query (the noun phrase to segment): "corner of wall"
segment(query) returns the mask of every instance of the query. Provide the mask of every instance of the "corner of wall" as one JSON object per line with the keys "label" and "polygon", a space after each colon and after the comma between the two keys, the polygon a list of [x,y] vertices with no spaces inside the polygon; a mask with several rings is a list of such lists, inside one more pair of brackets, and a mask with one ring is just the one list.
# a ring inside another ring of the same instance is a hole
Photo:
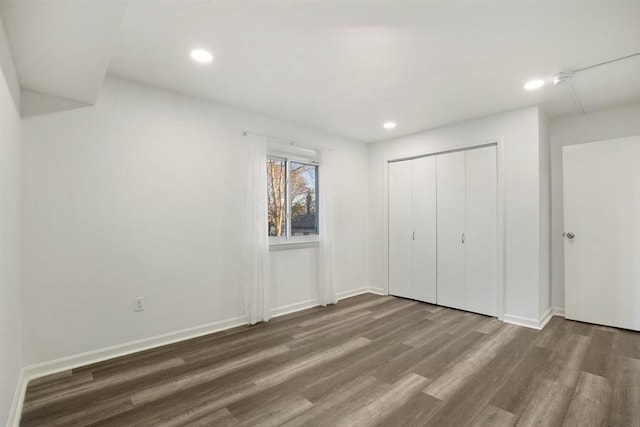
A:
{"label": "corner of wall", "polygon": [[6,426],[9,427],[18,427],[20,423],[26,390],[28,383],[28,378],[26,377],[24,369],[21,369],[19,377],[16,386],[13,399],[7,421]]}
{"label": "corner of wall", "polygon": [[20,90],[21,102],[21,116],[24,118],[70,110],[88,107],[92,106],[86,103],[51,95],[25,89]]}
{"label": "corner of wall", "polygon": [[550,312],[551,302],[551,153],[549,119],[545,112],[538,105],[538,132],[539,154],[539,207],[540,211],[539,224],[539,312],[542,319]]}
{"label": "corner of wall", "polygon": [[541,314],[538,318],[529,318],[515,315],[505,314],[502,320],[506,323],[538,330],[542,330],[551,319],[554,316],[559,315],[564,316],[564,309],[561,314],[554,309],[548,306]]}
{"label": "corner of wall", "polygon": [[0,16],[0,67],[5,79],[14,104],[17,111],[20,111],[21,106],[20,85],[18,74],[10,47],[2,16]]}
{"label": "corner of wall", "polygon": [[19,83],[12,55],[2,21],[0,18],[0,198],[3,202],[0,217],[0,255],[0,295],[0,310],[3,316],[0,326],[0,359],[3,363],[0,367],[0,423],[7,421],[9,425],[13,425],[21,403],[20,391],[23,386],[21,328],[21,279],[20,275],[21,265],[21,173],[20,100]]}

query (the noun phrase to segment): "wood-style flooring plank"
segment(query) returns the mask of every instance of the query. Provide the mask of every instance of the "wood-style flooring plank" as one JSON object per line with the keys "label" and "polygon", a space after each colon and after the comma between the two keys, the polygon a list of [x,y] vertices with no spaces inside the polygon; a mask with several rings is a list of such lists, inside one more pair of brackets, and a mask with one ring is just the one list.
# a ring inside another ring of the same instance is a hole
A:
{"label": "wood-style flooring plank", "polygon": [[610,422],[612,426],[627,426],[640,425],[640,359],[637,359],[618,355],[615,373],[612,383],[611,410],[611,420]]}
{"label": "wood-style flooring plank", "polygon": [[518,416],[512,413],[491,405],[486,405],[480,412],[475,419],[471,421],[469,425],[475,427],[514,427],[518,419]]}
{"label": "wood-style flooring plank", "polygon": [[[313,402],[313,407],[284,424],[286,427],[300,427],[317,424],[317,420],[322,418],[331,413],[340,418],[340,410],[345,407],[345,403],[348,403],[347,412],[348,414],[351,408],[358,405],[356,402],[372,390],[379,389],[383,386],[383,382],[373,377],[367,376],[358,376],[353,380],[334,388],[332,392],[328,394],[322,399]],[[346,417],[346,413],[341,415]]]}
{"label": "wood-style flooring plank", "polygon": [[638,333],[624,330],[620,330],[618,333],[618,338],[617,343],[616,352],[621,355],[629,358],[640,359],[640,340],[638,340]]}
{"label": "wood-style flooring plank", "polygon": [[612,371],[614,366],[615,358],[611,357],[612,349],[614,349],[615,341],[618,335],[616,332],[594,328],[590,334],[591,340],[588,351],[583,361],[582,370],[593,374],[607,378],[611,377]]}
{"label": "wood-style flooring plank", "polygon": [[579,427],[602,426],[606,425],[610,412],[611,387],[608,379],[588,372],[583,372],[580,377],[572,400],[563,424],[564,427]]}
{"label": "wood-style flooring plank", "polygon": [[378,425],[385,426],[395,426],[399,427],[404,426],[408,427],[428,424],[429,419],[433,416],[442,405],[442,401],[424,393],[417,393],[394,411],[390,411],[381,421]]}
{"label": "wood-style flooring plank", "polygon": [[499,388],[491,400],[491,405],[513,414],[521,414],[526,406],[533,396],[540,383],[543,378],[539,373],[544,372],[549,363],[551,351],[537,347],[533,347],[523,358],[503,386]]}
{"label": "wood-style flooring plank", "polygon": [[[489,404],[496,391],[503,387],[520,364],[524,363],[525,355],[530,352],[532,345],[532,336],[536,333],[530,330],[514,335],[507,329],[496,341],[488,345],[479,353],[477,358],[465,359],[454,365],[444,374],[446,381],[432,388],[430,383],[424,391],[446,402],[430,421],[435,425],[454,425],[461,426],[466,425],[476,418],[485,405]],[[460,367],[459,373],[465,372],[462,376],[458,373],[454,375],[450,374],[457,371],[456,367]],[[432,384],[439,380],[437,378]]]}
{"label": "wood-style flooring plank", "polygon": [[442,400],[446,400],[459,391],[464,385],[468,381],[477,374],[499,354],[501,349],[517,338],[520,331],[516,326],[509,325],[497,331],[494,335],[461,361],[451,366],[430,384],[424,391],[433,396]]}
{"label": "wood-style flooring plank", "polygon": [[574,388],[546,379],[542,379],[539,386],[519,418],[517,427],[550,427],[562,425],[566,413],[574,393]]}
{"label": "wood-style flooring plank", "polygon": [[380,423],[390,413],[400,408],[403,404],[414,396],[421,393],[426,384],[428,384],[429,380],[414,373],[410,373],[391,386],[386,392],[378,396],[366,405],[352,412],[340,420],[334,425],[354,426],[352,425],[367,426],[374,426]]}
{"label": "wood-style flooring plank", "polygon": [[476,346],[480,346],[485,342],[486,336],[478,331],[472,331],[454,338],[452,335],[450,340],[442,345],[433,348],[432,352],[411,369],[420,375],[429,378],[437,378],[441,377],[443,373],[447,372],[450,367],[467,358],[475,351]]}
{"label": "wood-style flooring plank", "polygon": [[583,335],[573,334],[569,334],[557,347],[552,358],[543,375],[550,380],[561,383],[570,387],[575,387],[582,371],[583,363],[588,351],[591,342],[591,338]]}

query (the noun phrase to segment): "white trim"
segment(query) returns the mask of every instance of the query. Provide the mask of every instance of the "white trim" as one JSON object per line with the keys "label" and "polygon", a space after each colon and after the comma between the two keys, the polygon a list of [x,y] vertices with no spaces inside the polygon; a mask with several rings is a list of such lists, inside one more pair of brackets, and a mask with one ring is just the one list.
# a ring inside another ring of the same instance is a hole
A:
{"label": "white trim", "polygon": [[504,138],[502,137],[496,141],[497,169],[497,260],[497,288],[496,290],[497,316],[499,320],[503,320],[505,315],[506,287],[506,226],[506,162],[505,155]]}
{"label": "white trim", "polygon": [[267,142],[267,152],[268,156],[284,159],[290,159],[294,161],[300,161],[311,164],[319,164],[320,159],[320,152],[323,148],[309,146],[274,137],[266,136]]}
{"label": "white trim", "polygon": [[247,324],[245,316],[241,316],[181,330],[154,336],[138,340],[94,350],[28,366],[24,368],[26,380],[29,380],[48,375],[118,357],[166,345],[206,335]]}
{"label": "white trim", "polygon": [[542,315],[539,319],[531,318],[520,316],[508,314],[505,313],[502,320],[507,323],[530,328],[538,330],[542,330],[544,327],[550,320],[553,316],[553,308],[548,308]]}
{"label": "white trim", "polygon": [[[300,311],[319,306],[321,305],[319,299],[312,299],[279,307],[271,310],[272,317],[276,317]],[[362,287],[360,288],[354,289],[338,293],[338,301],[355,296],[367,293],[370,293],[378,295],[386,295],[383,289],[372,287]]]}
{"label": "white trim", "polygon": [[269,245],[275,246],[284,245],[290,245],[312,243],[317,243],[321,240],[319,234],[309,234],[311,235],[299,236],[294,236],[288,237],[284,236],[280,237],[270,236],[269,239]]}
{"label": "white trim", "polygon": [[430,152],[425,154],[421,154],[407,157],[395,158],[388,160],[388,163],[392,163],[413,160],[445,154],[483,148],[492,146],[497,145],[498,141],[493,141],[489,142],[475,145],[449,149],[440,151]]}
{"label": "white trim", "polygon": [[22,409],[28,380],[26,378],[24,369],[20,369],[19,375],[15,391],[6,426],[9,427],[17,427],[19,426],[22,413]]}
{"label": "white trim", "polygon": [[554,316],[558,316],[565,317],[565,311],[564,307],[553,307],[551,308],[553,315]]}
{"label": "white trim", "polygon": [[537,319],[508,314],[505,313],[503,317],[503,322],[521,326],[540,330],[540,321]]}
{"label": "white trim", "polygon": [[338,301],[355,296],[367,293],[370,293],[378,295],[387,295],[384,289],[375,287],[363,287],[359,288],[346,291],[338,292]]}
{"label": "white trim", "polygon": [[551,307],[549,307],[542,315],[539,322],[540,326],[540,329],[543,329],[546,325],[551,319],[554,315],[553,316],[553,311]]}
{"label": "white trim", "polygon": [[269,251],[287,250],[296,249],[301,249],[308,248],[319,247],[319,235],[314,235],[312,236],[307,236],[293,237],[288,239],[285,237],[269,237]]}
{"label": "white trim", "polygon": [[309,300],[291,304],[272,309],[271,310],[271,317],[277,317],[296,312],[315,307],[320,305],[320,301],[317,299]]}
{"label": "white trim", "polygon": [[338,292],[337,297],[338,301],[355,296],[363,294],[370,292],[370,288],[368,287],[362,287],[360,288],[354,289],[346,291]]}

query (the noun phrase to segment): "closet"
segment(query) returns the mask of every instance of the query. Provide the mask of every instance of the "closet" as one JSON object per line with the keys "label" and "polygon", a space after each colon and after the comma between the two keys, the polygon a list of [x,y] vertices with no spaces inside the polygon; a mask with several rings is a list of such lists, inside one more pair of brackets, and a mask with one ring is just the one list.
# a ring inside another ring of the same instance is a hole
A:
{"label": "closet", "polygon": [[389,163],[389,294],[490,315],[497,315],[497,153],[495,144]]}
{"label": "closet", "polygon": [[435,157],[425,157],[413,160],[389,163],[389,248],[390,252],[389,275],[393,283],[393,295],[409,298],[432,303],[436,303],[436,166]]}

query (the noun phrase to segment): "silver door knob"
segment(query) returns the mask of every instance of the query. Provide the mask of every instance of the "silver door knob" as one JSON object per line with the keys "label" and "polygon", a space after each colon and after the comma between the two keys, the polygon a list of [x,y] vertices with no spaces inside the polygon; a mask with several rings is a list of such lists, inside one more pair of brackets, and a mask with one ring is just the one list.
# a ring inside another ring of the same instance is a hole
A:
{"label": "silver door knob", "polygon": [[575,236],[575,234],[571,232],[567,232],[569,233],[566,233],[566,237],[569,239],[573,239]]}

